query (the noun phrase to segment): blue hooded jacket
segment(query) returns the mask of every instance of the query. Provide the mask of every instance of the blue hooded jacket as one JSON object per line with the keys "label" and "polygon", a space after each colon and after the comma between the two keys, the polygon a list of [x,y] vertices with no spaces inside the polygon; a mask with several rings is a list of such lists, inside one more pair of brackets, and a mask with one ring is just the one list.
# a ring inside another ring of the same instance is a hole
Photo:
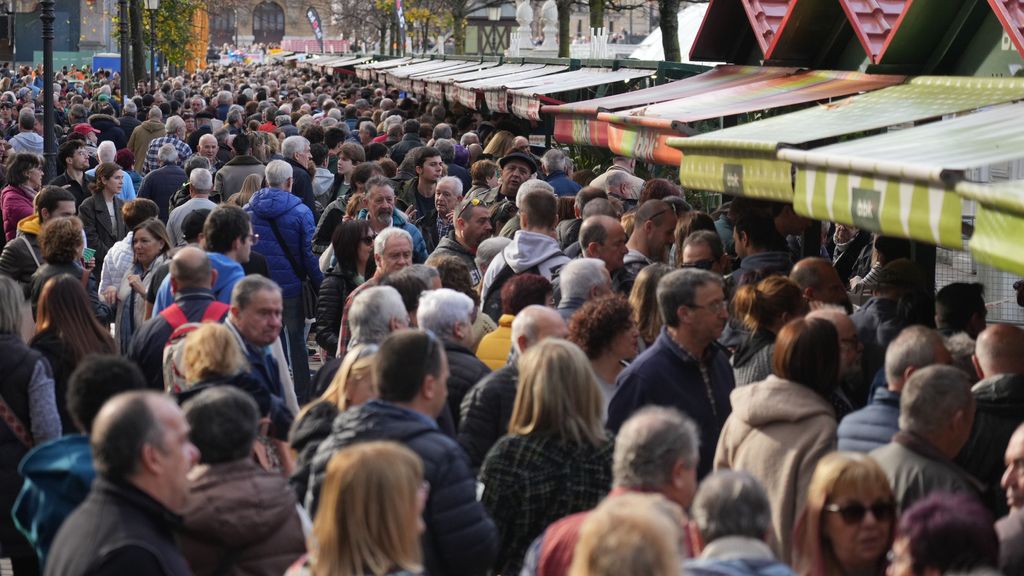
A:
{"label": "blue hooded jacket", "polygon": [[59,529],[64,521],[85,499],[96,476],[88,436],[77,434],[63,437],[36,447],[24,457],[19,467],[24,483],[12,510],[13,517],[18,528],[35,549],[41,565],[45,565],[46,557]]}
{"label": "blue hooded jacket", "polygon": [[[245,209],[250,216],[254,232],[260,236],[260,242],[252,248],[266,258],[270,276],[281,287],[283,299],[294,299],[302,296],[301,283],[307,276],[317,290],[323,279],[318,260],[312,253],[312,240],[315,229],[313,214],[301,199],[287,191],[273,188],[263,188],[254,195]],[[282,248],[270,225],[270,220],[275,222],[286,245]],[[300,269],[297,275],[285,254],[284,249],[288,250]]]}
{"label": "blue hooded jacket", "polygon": [[[213,290],[216,300],[227,304],[231,304],[231,295],[235,284],[245,276],[242,266],[230,258],[222,254],[214,252],[207,252],[213,270],[217,270],[217,279]],[[170,284],[170,275],[168,274],[163,280],[159,288],[153,310],[153,316],[157,315],[172,304],[174,300]]]}
{"label": "blue hooded jacket", "polygon": [[[413,240],[413,262],[419,264],[424,263],[429,256],[424,238],[419,229],[405,218],[403,213],[399,209],[394,209],[392,216],[392,226],[403,229],[411,235]],[[368,209],[361,209],[357,215],[357,219],[364,220],[368,219]]]}

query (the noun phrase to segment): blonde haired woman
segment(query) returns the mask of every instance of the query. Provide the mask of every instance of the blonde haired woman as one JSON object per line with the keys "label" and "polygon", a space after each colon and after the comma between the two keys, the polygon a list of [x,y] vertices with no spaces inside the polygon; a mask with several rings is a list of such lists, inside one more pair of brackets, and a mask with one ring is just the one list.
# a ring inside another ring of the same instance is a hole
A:
{"label": "blonde haired woman", "polygon": [[884,471],[871,457],[860,453],[836,452],[826,456],[819,461],[808,487],[806,506],[795,529],[794,564],[800,574],[807,576],[836,576],[850,574],[880,575],[886,572],[886,555],[892,544],[896,517],[895,499]]}
{"label": "blonde haired woman", "polygon": [[567,515],[592,508],[607,494],[611,483],[611,463],[613,443],[602,427],[602,395],[587,357],[576,345],[561,339],[547,339],[542,345],[531,347],[519,360],[519,384],[507,435],[499,440],[487,455],[480,472],[480,481],[484,486],[482,501],[498,527],[502,543],[495,566],[497,573],[518,574],[529,543],[552,522]]}
{"label": "blonde haired woman", "polygon": [[680,508],[659,494],[621,494],[606,500],[591,513],[583,523],[568,574],[572,576],[616,576],[628,574],[651,576],[677,576],[681,573],[682,559],[686,557],[682,527],[686,520]]}
{"label": "blonde haired woman", "polygon": [[310,546],[312,552],[288,571],[287,576],[392,576],[418,574],[421,570],[420,536],[424,527],[421,516],[428,488],[424,481],[421,461],[411,450],[394,442],[364,442],[340,450],[329,462],[313,531],[315,543]]}
{"label": "blonde haired woman", "polygon": [[256,401],[261,417],[266,419],[258,441],[267,445],[267,438],[282,441],[286,438],[293,419],[280,393],[266,389],[250,374],[250,366],[237,339],[227,326],[217,323],[206,323],[189,333],[185,338],[182,355],[185,376],[188,388],[180,394],[185,397],[192,397],[207,388],[220,385],[230,385],[245,391]]}
{"label": "blonde haired woman", "polygon": [[241,187],[238,192],[230,196],[227,200],[228,203],[244,208],[255,193],[262,188],[263,178],[260,174],[250,174],[243,179]]}
{"label": "blonde haired woman", "polygon": [[512,147],[515,136],[510,131],[504,130],[500,130],[491,137],[484,149],[483,154],[492,159],[500,159],[512,151]]}
{"label": "blonde haired woman", "polygon": [[373,361],[378,349],[377,345],[362,345],[349,350],[330,383],[319,399],[307,405],[299,414],[289,435],[289,445],[297,455],[295,472],[289,482],[301,502],[306,496],[311,464],[319,445],[330,434],[333,422],[338,414],[380,396],[372,373]]}

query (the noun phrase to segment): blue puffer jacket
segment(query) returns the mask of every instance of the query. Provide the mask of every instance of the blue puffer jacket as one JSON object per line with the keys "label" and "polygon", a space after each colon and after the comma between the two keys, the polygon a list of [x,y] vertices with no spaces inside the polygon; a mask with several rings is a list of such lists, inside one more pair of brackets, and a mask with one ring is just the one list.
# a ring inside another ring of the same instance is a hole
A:
{"label": "blue puffer jacket", "polygon": [[[425,241],[419,229],[405,218],[403,213],[400,210],[394,209],[392,217],[393,226],[403,229],[411,235],[413,239],[413,259],[414,263],[424,263],[429,255]],[[367,219],[369,210],[363,209],[358,213],[357,218],[363,220]]]}
{"label": "blue puffer jacket", "polygon": [[[312,238],[315,228],[313,214],[299,198],[284,190],[264,187],[254,195],[245,209],[250,215],[254,233],[260,236],[260,242],[252,248],[266,258],[271,278],[280,285],[284,299],[300,298],[301,294],[301,281],[308,276],[318,290],[323,278],[318,261],[312,252]],[[285,254],[284,249],[288,250],[304,275],[298,277]],[[269,221],[275,222],[286,245],[282,247],[275,236]]]}
{"label": "blue puffer jacket", "polygon": [[900,395],[882,386],[875,389],[873,399],[869,405],[846,416],[839,425],[837,432],[839,450],[866,453],[891,442],[892,437],[898,430]]}

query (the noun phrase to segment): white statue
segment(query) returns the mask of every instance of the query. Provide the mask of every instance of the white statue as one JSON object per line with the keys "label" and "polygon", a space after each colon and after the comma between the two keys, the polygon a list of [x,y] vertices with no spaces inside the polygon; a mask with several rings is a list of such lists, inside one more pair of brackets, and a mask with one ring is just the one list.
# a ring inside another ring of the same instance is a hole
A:
{"label": "white statue", "polygon": [[530,49],[533,47],[531,26],[534,18],[534,15],[530,0],[518,0],[516,8],[516,19],[519,25],[518,29],[520,42],[519,49]]}
{"label": "white statue", "polygon": [[558,49],[556,38],[558,31],[558,9],[555,0],[546,0],[541,9],[541,18],[543,27],[544,41],[541,49],[554,50]]}

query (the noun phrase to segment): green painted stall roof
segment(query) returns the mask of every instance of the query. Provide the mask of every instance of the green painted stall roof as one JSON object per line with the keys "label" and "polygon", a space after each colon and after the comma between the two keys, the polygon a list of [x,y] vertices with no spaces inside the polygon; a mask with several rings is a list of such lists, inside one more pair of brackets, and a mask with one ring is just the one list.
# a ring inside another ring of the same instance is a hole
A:
{"label": "green painted stall roof", "polygon": [[883,177],[950,185],[963,180],[968,170],[1001,162],[1024,158],[1024,104],[1010,104],[944,121],[810,150],[783,149],[778,152],[778,158],[803,166],[878,175]]}
{"label": "green painted stall roof", "polygon": [[669,144],[684,151],[720,149],[731,150],[759,150],[770,152],[782,147],[803,145],[844,135],[973,110],[987,106],[1024,99],[1024,78],[917,77],[904,84],[881,89],[791,113],[687,138],[670,139]]}

